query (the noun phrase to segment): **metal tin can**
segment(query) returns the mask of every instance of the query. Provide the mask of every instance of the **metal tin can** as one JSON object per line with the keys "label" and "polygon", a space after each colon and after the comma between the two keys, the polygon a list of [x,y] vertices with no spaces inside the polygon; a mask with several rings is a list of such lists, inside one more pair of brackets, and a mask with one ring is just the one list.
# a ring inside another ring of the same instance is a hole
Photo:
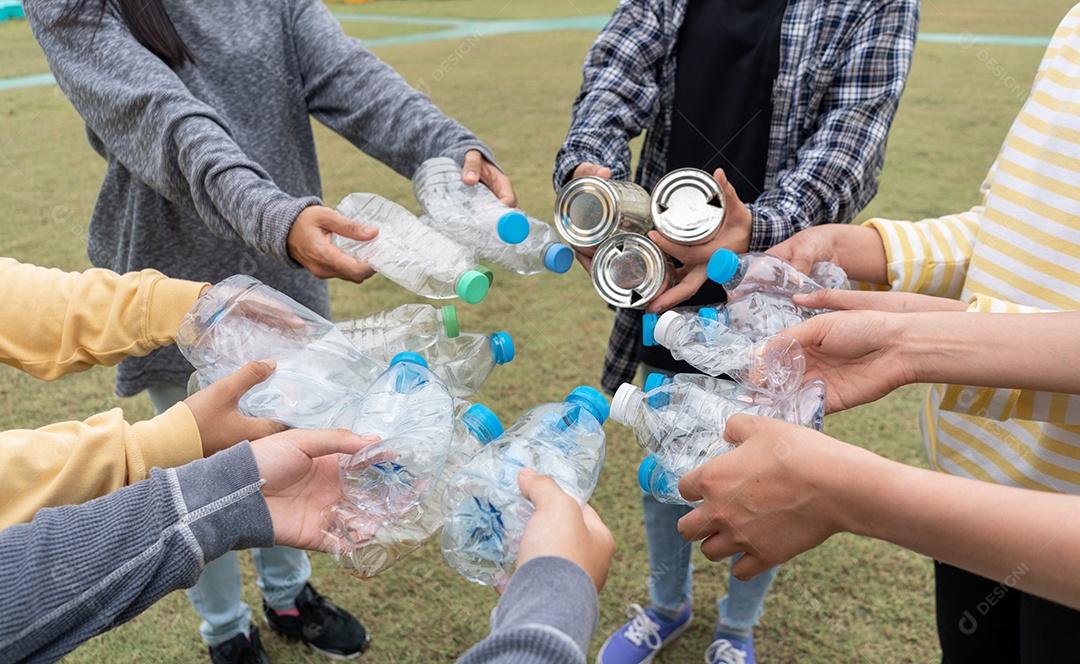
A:
{"label": "metal tin can", "polygon": [[646,233],[652,229],[649,195],[642,187],[630,182],[614,182],[591,176],[585,176],[570,181],[560,190],[555,203],[555,228],[566,243],[579,249],[596,246],[617,232]]}
{"label": "metal tin can", "polygon": [[683,168],[672,171],[660,179],[653,189],[651,200],[651,214],[655,229],[673,242],[685,245],[699,244],[708,241],[717,233],[725,218],[725,200],[721,187],[709,173],[695,168]]}
{"label": "metal tin can", "polygon": [[592,282],[598,294],[608,303],[621,308],[643,308],[653,299],[673,285],[675,269],[670,258],[645,236],[633,233],[617,233],[603,242],[594,255],[591,272]]}

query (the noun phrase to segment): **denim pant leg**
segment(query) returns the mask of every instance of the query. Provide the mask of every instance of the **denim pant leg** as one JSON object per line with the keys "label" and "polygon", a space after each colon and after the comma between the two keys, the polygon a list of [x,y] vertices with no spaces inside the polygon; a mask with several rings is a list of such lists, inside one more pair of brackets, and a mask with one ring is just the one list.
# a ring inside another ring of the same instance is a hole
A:
{"label": "denim pant leg", "polygon": [[304,551],[282,546],[277,546],[272,548],[252,550],[252,555],[258,574],[257,584],[267,604],[276,611],[284,611],[296,608],[294,601],[303,589],[311,574],[310,560]]}
{"label": "denim pant leg", "polygon": [[660,503],[649,494],[643,494],[642,499],[646,536],[649,551],[650,573],[649,583],[651,603],[654,608],[669,614],[677,614],[692,600],[692,570],[690,562],[694,544],[685,541],[679,533],[677,527],[678,520],[692,509],[687,506]]}
{"label": "denim pant leg", "polygon": [[[718,602],[719,616],[717,627],[722,630],[749,631],[755,626],[764,609],[764,601],[779,568],[775,567],[748,581],[741,581],[729,574],[729,593]],[[732,565],[743,554],[738,554],[732,558]]]}

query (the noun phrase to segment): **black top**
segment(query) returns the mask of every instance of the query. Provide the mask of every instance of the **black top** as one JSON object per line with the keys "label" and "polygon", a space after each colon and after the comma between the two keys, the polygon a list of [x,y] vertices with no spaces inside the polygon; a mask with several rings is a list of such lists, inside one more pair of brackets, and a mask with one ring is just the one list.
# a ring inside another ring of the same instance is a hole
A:
{"label": "black top", "polygon": [[[688,0],[685,18],[680,28],[676,50],[676,78],[666,171],[692,166],[711,173],[720,166],[744,202],[755,200],[762,192],[765,179],[772,112],[771,93],[779,69],[781,24],[787,5],[786,0]],[[639,358],[647,364],[672,371],[696,373],[687,363],[674,361],[665,347],[639,348]],[[701,306],[725,301],[725,293],[720,285],[708,281],[685,305]]]}

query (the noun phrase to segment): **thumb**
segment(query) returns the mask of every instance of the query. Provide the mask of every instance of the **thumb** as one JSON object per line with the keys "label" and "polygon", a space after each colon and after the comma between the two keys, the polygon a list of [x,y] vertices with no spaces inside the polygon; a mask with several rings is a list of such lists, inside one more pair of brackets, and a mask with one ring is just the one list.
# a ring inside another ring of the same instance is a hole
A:
{"label": "thumb", "polygon": [[748,581],[768,570],[771,566],[753,554],[745,552],[733,564],[731,568],[731,574],[741,581]]}
{"label": "thumb", "polygon": [[322,216],[320,225],[322,229],[358,241],[370,241],[378,235],[378,229],[351,219],[335,211],[328,208],[328,213]]}
{"label": "thumb", "polygon": [[482,163],[482,156],[480,152],[476,150],[470,150],[465,153],[462,174],[462,181],[466,184],[472,185],[479,182]]}
{"label": "thumb", "polygon": [[234,407],[243,395],[256,385],[268,379],[276,368],[276,362],[271,360],[249,362],[233,373],[219,381],[222,391],[226,394],[230,404]]}
{"label": "thumb", "polygon": [[725,200],[725,205],[730,208],[743,204],[734,187],[726,177],[725,171],[721,168],[718,168],[714,171],[713,176],[720,186],[723,192]]}
{"label": "thumb", "polygon": [[551,477],[536,474],[532,469],[525,468],[519,472],[518,481],[520,487],[525,498],[532,502],[537,511],[553,506],[559,501],[569,497]]}

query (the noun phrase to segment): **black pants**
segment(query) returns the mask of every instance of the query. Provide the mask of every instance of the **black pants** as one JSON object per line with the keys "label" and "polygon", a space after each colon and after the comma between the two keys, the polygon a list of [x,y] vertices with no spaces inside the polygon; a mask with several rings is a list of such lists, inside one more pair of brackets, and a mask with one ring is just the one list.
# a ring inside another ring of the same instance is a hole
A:
{"label": "black pants", "polygon": [[1026,570],[1021,564],[1003,584],[939,562],[935,562],[937,623],[943,653],[942,664],[993,663],[1050,664],[1080,662],[1080,612],[1017,590],[1013,585]]}

